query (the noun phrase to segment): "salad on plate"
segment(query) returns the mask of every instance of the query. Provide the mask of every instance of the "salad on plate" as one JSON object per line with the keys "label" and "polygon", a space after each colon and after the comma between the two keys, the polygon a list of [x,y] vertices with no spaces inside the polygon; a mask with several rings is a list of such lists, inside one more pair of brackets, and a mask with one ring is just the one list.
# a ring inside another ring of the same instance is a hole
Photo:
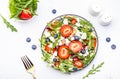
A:
{"label": "salad on plate", "polygon": [[43,56],[42,59],[47,62],[48,62],[49,66],[50,66],[65,73],[67,73],[80,70],[84,68],[85,67],[90,64],[90,63],[94,58],[96,54],[98,43],[97,35],[95,30],[91,23],[82,17],[81,17],[77,15],[69,14],[65,14],[67,15],[63,15],[59,16],[48,23],[47,24],[44,30],[40,41],[41,43],[41,47]]}
{"label": "salad on plate", "polygon": [[9,6],[10,14],[10,18],[15,18],[21,20],[27,20],[31,19],[34,15],[38,15],[36,13],[37,8],[37,4],[38,0],[9,0]]}

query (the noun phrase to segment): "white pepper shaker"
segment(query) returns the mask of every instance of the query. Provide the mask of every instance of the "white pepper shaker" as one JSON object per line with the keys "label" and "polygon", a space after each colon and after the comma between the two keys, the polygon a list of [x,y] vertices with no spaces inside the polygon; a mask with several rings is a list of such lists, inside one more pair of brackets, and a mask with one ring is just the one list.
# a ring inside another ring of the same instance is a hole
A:
{"label": "white pepper shaker", "polygon": [[101,4],[96,3],[94,3],[90,5],[89,8],[89,13],[94,16],[95,16],[99,15],[102,10],[102,6],[99,5]]}
{"label": "white pepper shaker", "polygon": [[109,13],[103,13],[100,17],[100,21],[99,21],[101,25],[106,26],[110,24],[111,24],[112,20],[112,15]]}

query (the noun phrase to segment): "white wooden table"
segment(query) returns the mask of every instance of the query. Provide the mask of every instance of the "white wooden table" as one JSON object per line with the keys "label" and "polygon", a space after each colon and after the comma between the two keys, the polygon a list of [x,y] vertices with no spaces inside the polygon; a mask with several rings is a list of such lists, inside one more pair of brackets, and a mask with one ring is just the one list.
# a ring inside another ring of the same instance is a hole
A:
{"label": "white wooden table", "polygon": [[[106,27],[101,26],[98,22],[99,18],[99,16],[95,17],[91,16],[88,12],[88,6],[94,1],[92,0],[40,0],[38,7],[38,16],[33,18],[34,19],[29,22],[18,22],[13,20],[9,20],[8,0],[0,0],[0,13],[5,17],[18,29],[18,33],[12,33],[9,28],[8,30],[2,21],[2,19],[0,19],[0,79],[33,79],[31,75],[27,73],[20,59],[20,57],[24,55],[28,55],[28,56],[34,64],[35,66],[35,73],[37,77],[37,79],[81,79],[81,77],[85,75],[92,66],[93,64],[97,65],[104,61],[105,63],[103,67],[101,68],[101,72],[89,77],[88,79],[120,79],[120,74],[119,76],[120,70],[120,43],[120,36],[119,38],[120,32],[120,1],[118,0],[97,0],[95,1],[99,1],[104,8],[104,10],[109,10],[112,12],[113,20],[112,24]],[[99,40],[99,45],[96,57],[95,58],[89,66],[82,70],[71,74],[64,74],[51,68],[46,66],[46,63],[41,60],[41,50],[39,47],[40,44],[38,40],[41,36],[42,32],[45,27],[47,22],[48,22],[52,19],[63,14],[76,14],[81,16],[92,22],[97,32]],[[32,50],[31,47],[34,44],[38,45],[36,50]],[[26,40],[27,37],[29,37],[33,40],[29,43],[27,43]],[[51,10],[56,8],[57,12],[56,14],[52,14]],[[105,41],[106,37],[110,37],[111,41],[108,43]],[[114,44],[117,46],[115,50],[112,50],[111,47],[112,44]]]}

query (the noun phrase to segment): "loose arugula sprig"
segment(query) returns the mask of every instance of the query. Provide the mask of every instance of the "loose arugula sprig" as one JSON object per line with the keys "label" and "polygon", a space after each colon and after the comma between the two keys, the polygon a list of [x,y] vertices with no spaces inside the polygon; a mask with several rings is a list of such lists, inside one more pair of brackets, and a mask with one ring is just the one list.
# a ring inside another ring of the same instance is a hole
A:
{"label": "loose arugula sprig", "polygon": [[98,73],[96,72],[100,72],[99,68],[101,68],[103,66],[104,62],[101,63],[96,67],[95,68],[93,64],[91,71],[90,69],[86,75],[81,78],[84,79],[88,77],[90,76],[88,75],[92,75]]}
{"label": "loose arugula sprig", "polygon": [[17,30],[14,26],[9,23],[11,22],[8,22],[0,13],[0,16],[5,24],[6,24],[7,28],[10,28],[12,32],[17,32]]}

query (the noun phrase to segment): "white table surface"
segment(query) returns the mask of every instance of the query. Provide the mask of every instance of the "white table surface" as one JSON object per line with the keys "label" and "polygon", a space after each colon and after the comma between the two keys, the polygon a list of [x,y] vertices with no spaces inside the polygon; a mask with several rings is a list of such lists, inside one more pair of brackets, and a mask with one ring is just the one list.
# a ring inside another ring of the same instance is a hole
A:
{"label": "white table surface", "polygon": [[[106,27],[101,26],[98,22],[98,21],[100,17],[99,16],[95,17],[91,16],[88,12],[88,6],[94,1],[92,0],[40,0],[38,7],[38,16],[33,18],[31,21],[27,22],[19,22],[12,20],[9,19],[8,0],[0,0],[0,13],[10,21],[18,30],[18,32],[16,33],[11,32],[9,28],[8,30],[0,17],[0,79],[34,79],[31,75],[27,73],[20,59],[21,56],[28,55],[28,56],[34,64],[35,66],[35,72],[37,79],[81,79],[88,71],[92,66],[93,64],[97,65],[104,61],[105,63],[103,67],[101,68],[101,72],[89,77],[88,79],[120,79],[120,74],[119,76],[120,70],[120,43],[120,36],[119,38],[120,32],[120,0],[95,0],[98,1],[103,7],[104,11],[111,11],[113,18],[112,24]],[[99,40],[99,45],[96,57],[95,58],[89,66],[82,70],[71,74],[64,74],[51,68],[46,66],[46,63],[41,60],[42,54],[41,55],[41,50],[39,47],[40,44],[38,40],[41,36],[42,32],[45,27],[47,22],[48,22],[52,19],[63,14],[76,14],[81,16],[89,20],[94,26],[97,32]],[[32,51],[31,47],[33,44],[37,45],[37,49]],[[33,40],[29,43],[27,43],[26,40],[27,37],[29,37]],[[111,39],[110,43],[107,43],[105,39],[107,38],[105,37],[110,37]],[[52,14],[51,10],[56,8],[57,12],[56,14]],[[115,50],[112,50],[111,47],[112,44],[114,44],[117,46]]]}

